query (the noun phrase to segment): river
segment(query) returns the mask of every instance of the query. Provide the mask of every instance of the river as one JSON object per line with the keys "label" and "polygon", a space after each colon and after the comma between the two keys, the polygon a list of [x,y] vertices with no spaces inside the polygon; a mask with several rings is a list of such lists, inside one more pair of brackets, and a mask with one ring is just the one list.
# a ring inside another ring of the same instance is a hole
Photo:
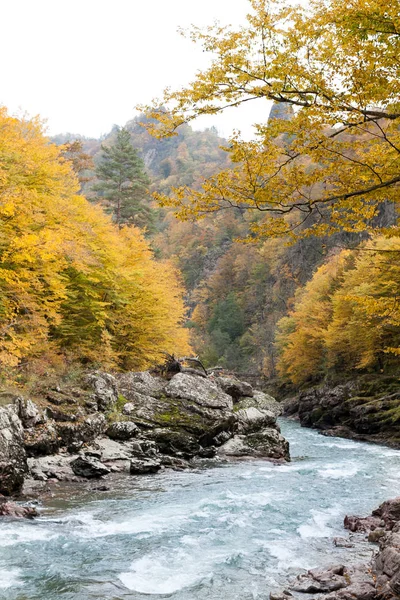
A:
{"label": "river", "polygon": [[334,547],[333,537],[347,535],[342,526],[344,514],[367,514],[384,500],[400,494],[400,451],[380,446],[321,436],[315,431],[300,428],[295,422],[281,420],[282,432],[290,442],[292,463],[283,465],[274,465],[265,461],[247,461],[187,472],[166,471],[154,476],[121,479],[107,492],[76,493],[68,500],[56,496],[46,503],[39,519],[32,521],[3,520],[0,524],[0,600],[138,600],[168,598],[175,600],[268,600],[270,592],[284,586],[287,578],[300,570],[335,562],[364,560],[371,555],[371,545],[364,543],[358,544],[355,550]]}

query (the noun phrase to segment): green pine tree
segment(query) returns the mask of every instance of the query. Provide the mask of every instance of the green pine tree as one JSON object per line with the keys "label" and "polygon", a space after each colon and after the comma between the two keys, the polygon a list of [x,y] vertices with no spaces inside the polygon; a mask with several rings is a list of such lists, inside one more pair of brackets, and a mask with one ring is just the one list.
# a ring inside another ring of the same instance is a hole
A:
{"label": "green pine tree", "polygon": [[104,205],[106,211],[112,214],[117,225],[132,224],[150,229],[153,227],[154,215],[149,203],[148,187],[150,182],[145,170],[144,164],[137,151],[132,145],[129,131],[123,128],[117,130],[117,136],[114,144],[110,146],[101,145],[102,153],[101,161],[96,168],[96,174],[98,181],[92,189],[100,193],[99,199]]}

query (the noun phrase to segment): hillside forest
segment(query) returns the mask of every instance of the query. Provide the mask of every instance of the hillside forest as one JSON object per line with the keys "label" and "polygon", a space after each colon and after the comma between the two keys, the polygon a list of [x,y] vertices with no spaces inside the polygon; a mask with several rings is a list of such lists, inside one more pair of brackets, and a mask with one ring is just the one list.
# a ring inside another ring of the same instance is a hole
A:
{"label": "hillside forest", "polygon": [[[238,32],[227,29],[193,30],[193,38],[215,56],[214,63],[187,88],[167,93],[161,105],[141,107],[143,113],[99,139],[88,139],[76,133],[62,133],[48,140],[39,121],[21,121],[0,110],[1,276],[0,361],[6,373],[33,371],[39,373],[77,363],[116,370],[140,369],[162,361],[164,354],[198,354],[205,365],[282,380],[297,386],[320,380],[336,373],[395,372],[400,357],[400,241],[398,222],[400,135],[398,52],[398,14],[378,1],[360,0],[343,9],[342,3],[315,4],[312,17],[299,7],[282,9],[278,3],[265,13],[263,2],[252,0],[248,25]],[[200,114],[217,114],[225,104],[237,105],[253,98],[270,100],[270,117],[256,127],[255,141],[245,143],[238,135],[229,140],[222,139],[214,127],[197,132],[190,122]],[[287,32],[282,39],[280,27],[285,20]]]}

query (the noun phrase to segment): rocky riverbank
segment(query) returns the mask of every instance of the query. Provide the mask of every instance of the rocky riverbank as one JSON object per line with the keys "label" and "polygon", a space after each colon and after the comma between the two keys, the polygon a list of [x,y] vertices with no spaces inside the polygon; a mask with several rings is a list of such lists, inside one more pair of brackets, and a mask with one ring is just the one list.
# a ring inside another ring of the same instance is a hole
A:
{"label": "rocky riverbank", "polygon": [[[400,497],[382,503],[369,517],[345,516],[344,526],[354,534],[367,537],[370,542],[378,545],[378,550],[370,563],[357,565],[333,565],[327,569],[313,569],[299,576],[288,585],[288,589],[279,594],[271,594],[271,600],[289,600],[291,596],[314,598],[318,597],[327,600],[393,600],[400,597]],[[337,544],[347,544],[351,547],[351,541],[344,538],[335,540]]]}
{"label": "rocky riverbank", "polygon": [[400,449],[400,378],[396,376],[373,375],[361,377],[338,385],[322,385],[308,389],[284,401],[284,414],[291,417],[298,418],[302,426],[320,429],[323,434],[342,437],[364,441],[386,444]]}
{"label": "rocky riverbank", "polygon": [[[10,403],[0,408],[0,495],[16,496],[33,485],[37,489],[54,481],[70,481],[79,483],[86,480],[104,478],[113,473],[123,473],[134,475],[153,473],[165,468],[183,469],[191,466],[195,459],[228,460],[251,457],[282,461],[289,461],[289,446],[280,433],[276,418],[280,411],[280,405],[271,397],[234,378],[220,377],[206,377],[191,373],[177,373],[168,379],[146,372],[113,375],[98,372],[87,375],[84,385],[77,387],[55,387],[35,401],[21,396],[10,398]],[[11,504],[2,499],[3,514],[12,514]]]}

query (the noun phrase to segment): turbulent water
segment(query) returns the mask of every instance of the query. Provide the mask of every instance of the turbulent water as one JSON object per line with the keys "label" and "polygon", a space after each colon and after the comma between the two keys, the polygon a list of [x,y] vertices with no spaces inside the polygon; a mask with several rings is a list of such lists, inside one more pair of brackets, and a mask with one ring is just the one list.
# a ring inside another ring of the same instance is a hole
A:
{"label": "turbulent water", "polygon": [[311,430],[301,429],[295,423],[282,421],[282,431],[291,444],[292,463],[276,466],[264,461],[243,462],[189,472],[166,472],[160,475],[127,479],[112,491],[76,497],[68,502],[54,498],[36,521],[2,521],[0,525],[0,598],[10,600],[137,600],[165,598],[176,600],[267,600],[270,592],[285,584],[289,576],[305,568],[348,560],[351,552],[355,561],[369,556],[371,551],[367,544],[357,546],[356,552],[334,547],[332,537],[346,535],[342,527],[343,517],[346,513],[366,514],[384,500],[399,494],[400,474],[400,452],[387,448],[335,438],[326,438]]}

